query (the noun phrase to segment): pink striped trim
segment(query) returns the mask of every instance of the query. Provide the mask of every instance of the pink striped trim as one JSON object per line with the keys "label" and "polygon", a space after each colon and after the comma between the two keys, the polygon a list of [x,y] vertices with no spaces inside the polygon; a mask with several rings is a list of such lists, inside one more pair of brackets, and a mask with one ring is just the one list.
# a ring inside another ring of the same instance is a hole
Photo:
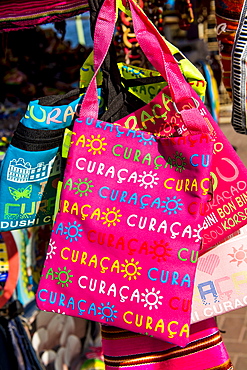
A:
{"label": "pink striped trim", "polygon": [[0,0],[0,31],[9,31],[16,30],[58,21],[81,14],[89,10],[89,8],[87,0],[68,0],[64,1],[44,0],[14,0],[10,2],[7,0]]}

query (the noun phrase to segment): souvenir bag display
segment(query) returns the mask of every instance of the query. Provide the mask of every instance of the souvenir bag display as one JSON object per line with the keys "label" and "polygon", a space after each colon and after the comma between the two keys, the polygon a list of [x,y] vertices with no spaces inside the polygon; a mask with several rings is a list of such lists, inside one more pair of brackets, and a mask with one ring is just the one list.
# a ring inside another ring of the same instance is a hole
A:
{"label": "souvenir bag display", "polygon": [[[206,216],[203,224],[197,226],[198,237],[202,238],[202,248],[201,253],[204,253],[211,248],[233,236],[247,223],[247,170],[245,166],[229,141],[225,136],[217,123],[212,116],[203,102],[199,99],[194,89],[191,89],[191,96],[197,103],[197,107],[209,128],[214,141],[214,147],[211,171],[213,195],[210,201],[205,204],[200,204],[200,212]],[[137,110],[134,115],[130,114],[117,121],[122,127],[134,128],[138,127],[143,129],[143,131],[156,132],[158,127],[152,123],[157,117],[154,107],[161,107],[160,119],[159,123],[158,130],[163,126],[163,134],[167,136],[186,136],[188,131],[183,122],[178,108],[174,115],[174,103],[173,98],[169,92],[169,88],[165,87],[162,92],[153,99],[152,104]],[[198,205],[198,201],[196,200],[189,205],[188,212],[194,213],[194,206]],[[189,107],[192,103],[184,104],[184,107]],[[171,180],[170,186],[177,186]],[[171,125],[165,124],[168,119]]]}
{"label": "souvenir bag display", "polygon": [[[167,46],[178,62],[180,68],[193,90],[191,88],[191,95],[197,103],[198,108],[209,128],[214,139],[214,147],[211,173],[213,188],[213,195],[210,201],[205,204],[200,204],[200,212],[205,215],[204,224],[198,224],[197,233],[199,238],[202,238],[203,244],[201,254],[211,248],[239,232],[240,228],[246,225],[247,221],[247,197],[247,169],[230,143],[223,133],[218,124],[212,117],[213,109],[210,113],[205,105],[197,96],[202,96],[202,91],[199,87],[203,88],[205,79],[197,77],[189,62],[182,58],[182,54],[166,41]],[[118,120],[119,124],[128,128],[134,128],[138,127],[145,131],[153,132],[160,131],[160,126],[163,128],[163,134],[167,136],[184,136],[188,134],[178,109],[174,114],[174,107],[172,98],[168,87],[163,87],[163,91],[152,100],[152,104],[137,110],[134,115],[130,114]],[[140,98],[144,98],[143,90],[145,86],[138,85],[141,74],[150,72],[134,66],[128,66],[119,64],[121,76],[125,78],[124,84],[128,87],[132,94],[138,94]],[[150,90],[146,89],[145,100],[147,103],[153,98],[150,94]],[[188,211],[193,213],[197,201],[190,203]],[[159,120],[153,107],[159,107],[161,111]],[[156,120],[160,123],[159,129],[152,123]],[[132,72],[136,78],[129,79]],[[108,120],[107,112],[103,117]],[[167,119],[171,124],[166,126]],[[93,51],[96,52],[97,43]],[[151,91],[155,91],[152,87]],[[159,88],[156,92],[160,92]]]}
{"label": "souvenir bag display", "polygon": [[[36,297],[37,304],[40,309],[88,319],[156,337],[182,346],[189,342],[189,333],[192,295],[197,256],[201,243],[197,232],[198,225],[203,223],[205,216],[199,213],[199,205],[208,202],[210,189],[210,172],[213,144],[208,126],[197,108],[197,99],[191,99],[191,87],[185,80],[176,61],[156,29],[133,0],[129,1],[136,33],[143,51],[166,81],[174,102],[173,116],[179,108],[184,125],[188,128],[187,136],[166,138],[163,134],[168,127],[175,133],[170,117],[165,120],[162,110],[163,91],[157,95],[158,101],[149,105],[157,117],[150,123],[158,128],[154,134],[143,132],[148,117],[143,110],[144,126],[132,128],[121,127],[119,122],[111,123],[98,120],[98,107],[96,75],[107,52],[114,30],[116,15],[115,1],[106,0],[100,10],[95,31],[95,50],[94,57],[95,73],[84,96],[79,117],[74,124],[71,144],[65,169],[59,211],[56,217]],[[184,302],[188,308],[186,312],[172,309],[170,302],[174,297]],[[187,207],[196,200],[195,212],[189,213]],[[201,163],[195,163],[192,158],[200,158]],[[184,250],[190,258],[184,258]],[[162,56],[156,59],[155,55]]]}

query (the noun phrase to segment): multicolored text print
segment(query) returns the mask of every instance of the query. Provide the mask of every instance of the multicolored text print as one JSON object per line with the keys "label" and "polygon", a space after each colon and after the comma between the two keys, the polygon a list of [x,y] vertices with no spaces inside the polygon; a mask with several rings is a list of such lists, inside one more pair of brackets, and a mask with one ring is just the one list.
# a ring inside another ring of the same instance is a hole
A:
{"label": "multicolored text print", "polygon": [[[212,151],[212,143],[207,135],[193,135],[193,145],[190,136],[164,139],[139,131],[126,129],[116,125],[90,119],[81,119],[78,132],[73,133],[64,179],[59,211],[54,225],[45,264],[36,298],[40,309],[81,317],[159,338],[183,346],[188,342],[194,277],[200,244],[204,218],[199,212],[199,207],[192,213],[187,211],[195,201],[207,202],[210,185],[210,170]],[[180,302],[180,306],[174,309],[173,300]]]}
{"label": "multicolored text print", "polygon": [[[191,87],[191,94],[192,98],[191,102],[181,103],[180,110],[189,110],[196,106],[198,109],[202,118],[202,122],[209,128],[214,145],[211,172],[213,187],[213,195],[211,200],[205,204],[199,204],[199,200],[195,199],[188,210],[190,213],[194,213],[194,206],[200,206],[200,211],[205,217],[203,236],[203,250],[204,252],[232,235],[242,227],[247,224],[247,169],[230,143],[223,133],[219,125],[214,120],[201,100]],[[144,132],[148,131],[153,133],[158,132],[166,136],[186,136],[191,129],[195,128],[195,123],[187,122],[183,122],[181,115],[178,111],[175,111],[172,99],[164,89],[146,106],[125,117],[117,122],[122,126],[131,129],[138,128]],[[203,126],[198,121],[197,126]],[[190,143],[193,144],[193,136]]]}

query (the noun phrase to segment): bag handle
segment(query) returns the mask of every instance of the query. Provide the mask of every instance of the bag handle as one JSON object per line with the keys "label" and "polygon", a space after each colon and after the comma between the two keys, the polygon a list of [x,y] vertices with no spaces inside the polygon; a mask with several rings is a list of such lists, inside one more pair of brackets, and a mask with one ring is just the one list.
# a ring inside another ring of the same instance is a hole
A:
{"label": "bag handle", "polygon": [[[181,72],[176,61],[167,45],[165,41],[156,28],[151,22],[141,8],[136,4],[134,0],[128,0],[130,6],[135,33],[139,43],[147,57],[152,64],[168,83],[174,104],[191,99],[191,89]],[[100,10],[95,28],[94,37],[94,62],[95,72],[84,97],[80,111],[79,118],[86,116],[98,119],[98,106],[96,76],[103,62],[111,43],[115,28],[116,14],[116,0],[105,0]]]}

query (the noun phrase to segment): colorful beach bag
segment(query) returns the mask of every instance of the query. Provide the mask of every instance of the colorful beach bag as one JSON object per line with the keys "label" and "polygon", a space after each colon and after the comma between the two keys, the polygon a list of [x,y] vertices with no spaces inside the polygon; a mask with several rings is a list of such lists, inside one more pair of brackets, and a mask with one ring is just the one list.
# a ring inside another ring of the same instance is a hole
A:
{"label": "colorful beach bag", "polygon": [[[199,213],[199,205],[193,214],[188,212],[189,205],[195,200],[203,204],[207,202],[211,186],[210,171],[213,148],[213,140],[203,117],[195,106],[181,111],[183,121],[190,133],[184,137],[163,137],[164,119],[161,114],[162,93],[158,104],[150,106],[157,115],[151,124],[161,128],[154,134],[145,132],[140,128],[130,129],[122,127],[117,123],[109,123],[98,120],[98,104],[96,90],[96,75],[104,58],[95,54],[95,74],[88,88],[81,106],[80,116],[74,123],[72,139],[65,170],[59,211],[56,217],[36,297],[37,304],[40,309],[88,319],[156,337],[182,346],[188,344],[193,286],[197,258],[201,243],[198,226],[203,224],[204,216]],[[195,103],[191,98],[191,89],[180,71],[176,61],[167,50],[165,42],[140,8],[131,0],[130,4],[137,34],[142,33],[146,39],[139,42],[145,51],[151,44],[153,48],[152,56],[157,55],[157,48],[162,56],[157,61],[152,57],[156,68],[167,81],[175,102],[180,106],[180,101]],[[106,33],[103,41],[107,51],[114,30],[115,16],[114,1],[106,0],[100,12],[95,31],[96,41],[108,21],[112,31]],[[185,309],[174,310],[170,302],[175,299],[182,302]]]}
{"label": "colorful beach bag", "polygon": [[[191,95],[193,102],[189,101],[185,101],[181,108],[187,109],[193,107],[195,102],[199,112],[200,112],[209,128],[214,141],[214,147],[211,174],[213,187],[213,195],[210,201],[205,204],[199,204],[200,211],[205,217],[204,224],[198,227],[198,235],[202,238],[203,244],[201,253],[203,253],[240,232],[238,231],[247,224],[247,170],[245,166],[229,141],[223,133],[220,127],[212,116],[215,112],[211,109],[211,115],[202,100],[197,97],[202,97],[201,92],[205,81],[195,74],[191,66],[171,44],[166,41],[168,48],[167,53],[172,53],[177,60],[180,68],[187,81],[193,88]],[[145,101],[149,103],[152,98],[150,92],[156,95],[153,99],[151,104],[143,107],[135,111],[135,114],[129,114],[117,122],[122,126],[129,128],[140,128],[144,131],[153,132],[153,133],[162,131],[165,136],[184,136],[188,132],[179,112],[182,109],[178,109],[174,113],[174,100],[168,87],[159,87],[156,91],[153,86],[136,86],[143,73],[149,73],[149,70],[144,70],[135,66],[128,66],[119,64],[121,76],[125,78],[124,83],[133,94],[137,94],[142,98],[141,92],[145,92]],[[94,54],[100,53],[104,45],[99,40],[95,43]],[[194,206],[199,202],[196,200],[190,204],[188,211],[194,213]],[[153,49],[146,49],[146,54],[150,53],[150,59]],[[130,78],[131,73],[135,75],[135,79]],[[158,72],[154,71],[155,77],[158,78]],[[105,115],[104,120],[108,121],[108,117]],[[157,113],[159,108],[159,119]],[[199,92],[199,85],[201,88]]]}

